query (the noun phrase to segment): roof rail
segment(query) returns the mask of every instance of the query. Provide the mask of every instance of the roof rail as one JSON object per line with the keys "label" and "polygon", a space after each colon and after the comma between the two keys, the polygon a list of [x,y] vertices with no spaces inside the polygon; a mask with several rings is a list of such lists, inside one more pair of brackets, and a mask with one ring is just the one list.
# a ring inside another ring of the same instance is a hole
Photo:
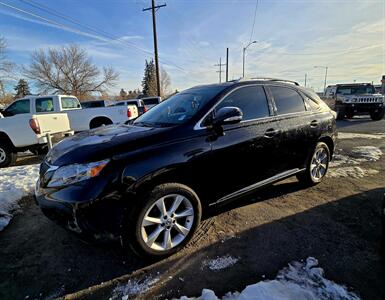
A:
{"label": "roof rail", "polygon": [[299,86],[299,84],[298,82],[289,80],[281,79],[266,77],[253,77],[251,78],[240,78],[239,81],[254,80],[263,80],[267,81],[284,82],[291,83],[297,86]]}

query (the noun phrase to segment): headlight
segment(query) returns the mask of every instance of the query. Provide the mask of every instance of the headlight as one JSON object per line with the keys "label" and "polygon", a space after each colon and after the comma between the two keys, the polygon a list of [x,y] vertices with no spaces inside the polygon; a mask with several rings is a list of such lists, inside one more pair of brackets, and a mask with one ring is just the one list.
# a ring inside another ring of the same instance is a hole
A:
{"label": "headlight", "polygon": [[86,180],[99,175],[99,174],[109,161],[110,160],[105,160],[86,164],[75,164],[61,167],[55,171],[52,177],[47,186],[48,187],[57,187],[69,185],[78,182]]}

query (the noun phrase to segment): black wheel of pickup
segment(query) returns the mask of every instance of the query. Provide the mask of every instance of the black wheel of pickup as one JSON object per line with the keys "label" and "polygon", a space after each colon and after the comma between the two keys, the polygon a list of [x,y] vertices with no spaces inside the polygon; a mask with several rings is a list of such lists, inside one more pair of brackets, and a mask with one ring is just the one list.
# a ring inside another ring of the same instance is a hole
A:
{"label": "black wheel of pickup", "polygon": [[13,151],[12,147],[9,143],[9,142],[4,141],[0,141],[0,168],[2,168],[7,167],[12,165],[16,162],[17,154]]}
{"label": "black wheel of pickup", "polygon": [[379,111],[374,111],[370,112],[370,116],[373,121],[377,121],[383,119],[385,113],[385,109],[381,108],[383,109],[377,110]]}

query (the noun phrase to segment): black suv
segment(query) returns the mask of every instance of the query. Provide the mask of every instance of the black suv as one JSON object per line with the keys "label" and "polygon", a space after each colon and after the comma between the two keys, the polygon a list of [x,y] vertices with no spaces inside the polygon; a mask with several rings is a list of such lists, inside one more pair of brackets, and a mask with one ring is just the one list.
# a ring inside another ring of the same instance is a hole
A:
{"label": "black suv", "polygon": [[112,125],[77,134],[60,142],[48,153],[40,169],[40,176],[36,189],[36,199],[43,212],[50,218],[82,236],[100,240],[119,238],[124,245],[129,245],[139,254],[158,256],[169,255],[179,250],[190,240],[197,228],[201,218],[202,210],[249,194],[260,188],[294,175],[302,182],[308,185],[318,184],[324,177],[334,150],[336,135],[335,116],[316,94],[294,83],[273,79],[259,79],[193,87],[177,94],[147,112],[128,125]]}

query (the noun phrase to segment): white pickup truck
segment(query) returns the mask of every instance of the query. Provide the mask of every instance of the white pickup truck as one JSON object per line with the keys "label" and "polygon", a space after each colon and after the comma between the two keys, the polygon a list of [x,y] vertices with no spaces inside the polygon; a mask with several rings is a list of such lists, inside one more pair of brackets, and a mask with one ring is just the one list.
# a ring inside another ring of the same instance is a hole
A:
{"label": "white pickup truck", "polygon": [[[31,136],[31,127],[28,122],[33,116],[37,117],[39,121],[40,116],[50,116],[41,119],[43,123],[45,118],[57,118],[62,115],[69,120],[69,125],[72,131],[78,132],[106,125],[123,123],[138,116],[138,108],[134,105],[91,108],[82,109],[80,102],[76,97],[64,95],[49,95],[45,96],[26,96],[12,103],[5,109],[1,111],[2,117],[0,120],[0,146],[3,145],[0,149],[0,166],[9,165],[13,161],[17,151],[23,151],[27,149],[39,151],[48,141],[44,139],[37,141],[35,136]],[[58,126],[62,126],[62,131],[65,131],[65,126],[58,121],[55,125],[51,124],[47,127]]]}
{"label": "white pickup truck", "polygon": [[[136,105],[130,105],[122,107],[113,106],[82,109],[81,104],[77,98],[73,96],[61,95],[48,95],[46,96],[27,96],[14,102],[2,112],[5,117],[27,112],[35,114],[56,113],[67,113],[72,130],[78,132],[106,125],[123,123],[134,118],[138,117],[138,111]],[[25,108],[20,111],[19,106]]]}
{"label": "white pickup truck", "polygon": [[48,138],[47,133],[53,136],[58,135],[70,135],[74,133],[70,128],[70,124],[67,114],[60,113],[58,114],[48,114],[36,115],[28,113],[22,114],[17,114],[11,117],[5,118],[0,112],[0,168],[9,166],[13,164],[17,157],[17,152],[29,150],[37,154],[41,154],[47,147]]}

